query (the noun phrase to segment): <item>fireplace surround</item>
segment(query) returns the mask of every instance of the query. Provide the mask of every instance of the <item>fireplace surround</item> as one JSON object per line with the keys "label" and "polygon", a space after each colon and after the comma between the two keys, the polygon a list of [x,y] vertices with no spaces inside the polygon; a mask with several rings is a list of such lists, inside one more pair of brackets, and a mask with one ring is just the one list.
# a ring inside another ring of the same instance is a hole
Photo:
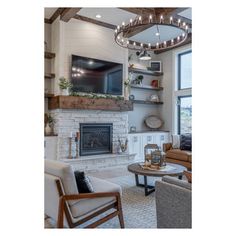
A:
{"label": "fireplace surround", "polygon": [[80,156],[96,155],[113,153],[112,152],[113,140],[112,141],[113,135],[113,124],[111,123],[80,123]]}

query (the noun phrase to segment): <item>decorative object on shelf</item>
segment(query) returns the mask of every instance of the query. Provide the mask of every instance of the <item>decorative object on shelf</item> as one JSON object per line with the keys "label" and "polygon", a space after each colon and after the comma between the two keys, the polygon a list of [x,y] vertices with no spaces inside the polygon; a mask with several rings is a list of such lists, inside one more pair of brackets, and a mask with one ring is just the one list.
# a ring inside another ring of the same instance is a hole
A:
{"label": "decorative object on shelf", "polygon": [[136,97],[132,94],[130,95],[129,96],[129,100],[134,100],[135,98]]}
{"label": "decorative object on shelf", "polygon": [[159,87],[159,83],[158,80],[152,80],[151,82],[151,86],[158,88]]}
{"label": "decorative object on shelf", "polygon": [[163,121],[161,120],[156,116],[154,115],[150,115],[152,116],[148,116],[145,120],[145,124],[148,125],[146,126],[152,129],[156,129],[161,127],[163,125]]}
{"label": "decorative object on shelf", "polygon": [[61,91],[61,95],[67,96],[68,94],[69,96],[69,90],[72,86],[72,85],[65,77],[61,77],[60,79],[59,77],[59,87]]}
{"label": "decorative object on shelf", "polygon": [[125,142],[123,142],[119,139],[121,138],[118,138],[119,147],[122,153],[126,152],[128,147],[128,139],[126,138]]}
{"label": "decorative object on shelf", "polygon": [[80,135],[80,131],[76,132],[75,143],[76,141],[76,157],[78,160],[79,156],[79,147]]}
{"label": "decorative object on shelf", "polygon": [[157,94],[153,94],[149,97],[149,101],[155,102],[159,102],[160,101],[158,95]]}
{"label": "decorative object on shelf", "polygon": [[50,115],[52,114],[46,113],[45,112],[44,118],[45,134],[46,135],[53,135],[54,133],[54,126],[55,122],[54,118]]}
{"label": "decorative object on shelf", "polygon": [[137,85],[142,85],[142,83],[144,76],[143,75],[139,75],[131,82]]}
{"label": "decorative object on shelf", "polygon": [[162,70],[161,65],[162,65],[161,61],[150,61],[150,67],[146,68],[149,70],[157,72],[162,72]]}
{"label": "decorative object on shelf", "polygon": [[130,132],[136,132],[136,126],[131,126],[130,128]]}
{"label": "decorative object on shelf", "polygon": [[[163,15],[158,16],[155,14],[155,10],[153,10],[153,14],[151,14],[147,18],[145,14],[145,9],[141,10],[141,14],[136,16],[135,19],[130,19],[130,21],[127,25],[123,21],[121,27],[119,24],[117,27],[114,34],[115,38],[115,41],[119,46],[133,50],[138,50],[141,52],[140,54],[144,53],[148,51],[155,51],[160,52],[167,49],[174,48],[183,44],[186,40],[188,36],[189,26],[185,22],[181,22],[181,19],[176,18],[172,16],[168,17],[164,17]],[[157,39],[155,44],[138,42],[129,39],[129,34],[126,32],[134,32],[142,28],[156,26],[157,34],[153,36]],[[165,41],[161,40],[162,35],[162,31],[160,31],[160,26],[163,27],[173,29],[177,29],[178,34],[175,38],[171,38]]]}
{"label": "decorative object on shelf", "polygon": [[161,151],[158,145],[156,144],[146,144],[144,148],[144,153],[145,159],[144,166],[153,169],[153,170],[162,168],[166,166],[165,155],[165,153]]}

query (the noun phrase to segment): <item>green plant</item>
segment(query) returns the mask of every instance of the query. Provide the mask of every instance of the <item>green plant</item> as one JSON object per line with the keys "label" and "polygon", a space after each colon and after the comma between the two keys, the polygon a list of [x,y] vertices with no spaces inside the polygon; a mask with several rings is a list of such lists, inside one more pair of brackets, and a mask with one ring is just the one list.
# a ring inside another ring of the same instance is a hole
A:
{"label": "green plant", "polygon": [[48,123],[50,127],[53,127],[56,122],[55,119],[50,115],[52,114],[46,113],[45,114],[45,124],[47,124]]}
{"label": "green plant", "polygon": [[62,77],[60,79],[59,77],[59,82],[60,80],[59,85],[60,89],[63,89],[61,90],[65,89],[69,89],[73,86],[72,85],[66,78]]}

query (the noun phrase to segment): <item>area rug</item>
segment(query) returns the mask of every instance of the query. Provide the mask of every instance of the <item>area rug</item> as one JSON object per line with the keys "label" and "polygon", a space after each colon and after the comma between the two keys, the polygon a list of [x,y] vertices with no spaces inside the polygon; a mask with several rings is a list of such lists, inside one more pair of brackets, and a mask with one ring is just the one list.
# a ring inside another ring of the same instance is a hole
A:
{"label": "area rug", "polygon": [[[111,178],[105,178],[109,181],[118,184],[122,187],[122,204],[125,226],[125,228],[156,228],[157,223],[156,219],[155,202],[155,196],[154,198],[155,193],[151,193],[150,195],[146,196],[144,194],[144,189],[135,185],[134,175],[128,175]],[[116,217],[99,226],[98,228],[120,228],[118,217]],[[49,219],[45,220],[45,228],[54,228],[56,223]],[[149,178],[149,184],[153,184],[157,178]]]}

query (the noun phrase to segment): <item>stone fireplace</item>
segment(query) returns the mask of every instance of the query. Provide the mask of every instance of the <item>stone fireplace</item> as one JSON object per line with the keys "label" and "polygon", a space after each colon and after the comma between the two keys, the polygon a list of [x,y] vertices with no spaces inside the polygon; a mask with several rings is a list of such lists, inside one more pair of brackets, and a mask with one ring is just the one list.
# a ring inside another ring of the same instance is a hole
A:
{"label": "stone fireplace", "polygon": [[[75,169],[82,170],[95,170],[105,168],[112,168],[117,166],[126,165],[134,161],[135,154],[129,153],[118,153],[118,139],[125,140],[128,136],[128,113],[126,112],[103,111],[99,110],[90,110],[68,109],[53,109],[50,113],[52,114],[56,122],[54,127],[55,133],[58,133],[57,154],[57,159],[73,165]],[[75,138],[76,132],[80,131],[80,145],[76,145]],[[69,144],[70,138],[72,142],[71,150],[73,159],[69,159]],[[77,147],[79,150],[79,157],[75,159]],[[74,136],[71,138],[71,132]],[[81,135],[82,137],[82,143],[81,140]]]}
{"label": "stone fireplace", "polygon": [[80,156],[95,155],[112,153],[113,125],[112,123],[80,123]]}

